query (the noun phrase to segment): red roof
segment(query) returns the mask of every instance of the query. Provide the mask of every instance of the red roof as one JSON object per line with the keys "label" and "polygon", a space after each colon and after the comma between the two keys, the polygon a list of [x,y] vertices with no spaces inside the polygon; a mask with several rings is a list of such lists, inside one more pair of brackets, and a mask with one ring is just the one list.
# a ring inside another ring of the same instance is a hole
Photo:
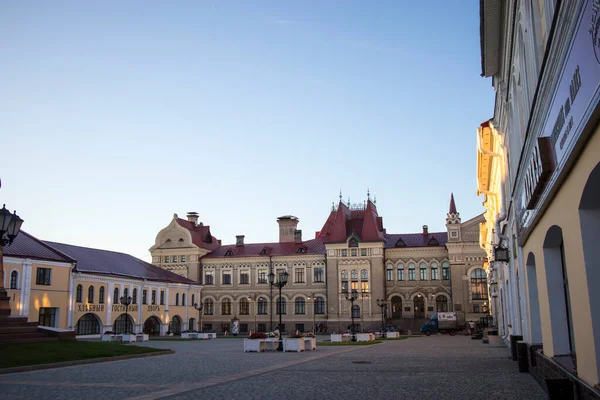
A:
{"label": "red roof", "polygon": [[4,256],[8,256],[24,258],[30,258],[40,260],[53,261],[71,263],[76,262],[72,258],[31,235],[21,230],[14,240],[12,244],[4,247],[3,252]]}
{"label": "red roof", "polygon": [[[246,244],[239,246],[232,244],[219,247],[212,252],[203,257],[207,259],[214,258],[241,257],[255,257],[276,256],[290,256],[300,253],[309,255],[313,254],[325,254],[325,247],[322,239],[313,239],[297,244],[293,242],[257,243]],[[230,251],[231,255],[225,255]]]}
{"label": "red roof", "polygon": [[[422,233],[402,234],[385,234],[385,248],[406,247],[416,247],[439,246],[444,246],[448,240],[448,236],[447,232],[433,232],[426,235]],[[400,239],[404,242],[405,246],[396,246],[396,245]]]}
{"label": "red roof", "polygon": [[378,216],[376,207],[372,201],[368,200],[365,210],[351,210],[342,202],[339,203],[337,210],[331,211],[330,215],[317,237],[324,240],[327,243],[340,243],[345,241],[353,233],[357,235],[361,241],[371,242],[384,240],[384,232],[382,218]]}
{"label": "red roof", "polygon": [[218,239],[211,235],[210,230],[210,226],[202,225],[196,225],[192,222],[180,218],[176,218],[177,223],[181,226],[187,229],[190,233],[192,238],[192,242],[197,246],[209,250],[213,250],[219,247]]}

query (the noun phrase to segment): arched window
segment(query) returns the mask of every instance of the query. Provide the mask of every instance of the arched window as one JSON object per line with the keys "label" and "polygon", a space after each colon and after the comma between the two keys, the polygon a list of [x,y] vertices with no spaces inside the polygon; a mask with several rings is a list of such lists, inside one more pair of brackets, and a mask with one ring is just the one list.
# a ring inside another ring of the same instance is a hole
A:
{"label": "arched window", "polygon": [[179,293],[176,293],[175,298],[175,305],[178,306],[179,306]]}
{"label": "arched window", "polygon": [[231,300],[226,298],[222,300],[222,315],[230,315],[231,313]]}
{"label": "arched window", "polygon": [[450,272],[449,263],[446,261],[445,260],[442,264],[442,279],[445,280],[450,280]]}
{"label": "arched window", "polygon": [[324,314],[325,312],[325,302],[323,297],[317,297],[315,301],[314,308],[315,315],[316,314]]}
{"label": "arched window", "polygon": [[405,278],[404,273],[404,264],[398,264],[397,269],[397,277],[398,281],[404,281]]}
{"label": "arched window", "polygon": [[247,298],[241,298],[239,306],[240,306],[240,314],[243,315],[249,315],[249,302]]}
{"label": "arched window", "polygon": [[128,297],[128,288],[125,288],[123,292],[123,296],[126,300]]}
{"label": "arched window", "polygon": [[432,263],[431,266],[431,280],[439,280],[439,274],[438,267],[437,263]]}
{"label": "arched window", "polygon": [[427,280],[427,266],[425,263],[421,263],[419,266],[420,272],[420,280]]}
{"label": "arched window", "polygon": [[137,288],[134,288],[132,292],[132,304],[137,304]]}
{"label": "arched window", "polygon": [[89,313],[82,316],[78,321],[76,325],[76,335],[89,335],[100,334],[100,326],[98,318],[93,314]]}
{"label": "arched window", "polygon": [[115,320],[113,326],[113,331],[118,334],[125,333],[133,333],[133,327],[134,323],[133,323],[131,315],[121,314]]}
{"label": "arched window", "polygon": [[10,283],[9,288],[12,289],[17,289],[18,287],[18,272],[16,271],[12,271],[10,277]]}
{"label": "arched window", "polygon": [[83,294],[82,293],[83,289],[81,284],[79,284],[76,289],[76,301],[77,303],[81,303],[82,302],[82,298]]}
{"label": "arched window", "polygon": [[352,308],[352,317],[355,318],[360,318],[360,306],[358,305],[353,305]]}
{"label": "arched window", "polygon": [[369,278],[369,274],[368,270],[364,269],[362,270],[361,271],[361,287],[360,289],[362,293],[368,293],[369,291],[369,284],[368,280]]}
{"label": "arched window", "polygon": [[439,294],[436,298],[436,311],[439,312],[447,312],[448,310],[448,299],[444,296]]}
{"label": "arched window", "polygon": [[191,301],[191,305],[194,306],[196,304],[195,299],[195,294],[192,294]]}
{"label": "arched window", "polygon": [[112,300],[113,304],[119,304],[119,288],[116,287],[114,290],[113,298]]}
{"label": "arched window", "polygon": [[472,300],[482,300],[487,299],[487,276],[485,271],[481,268],[476,268],[478,269],[473,270],[471,274],[471,278]]}
{"label": "arched window", "polygon": [[410,263],[408,269],[409,267],[409,281],[413,281],[417,279],[416,278],[415,273],[416,275],[415,269],[415,265],[414,263]]}
{"label": "arched window", "polygon": [[257,314],[262,315],[266,315],[267,313],[267,300],[263,297],[262,297],[258,299],[258,307]]}
{"label": "arched window", "polygon": [[295,301],[295,314],[305,314],[305,299],[301,297],[297,297]]}
{"label": "arched window", "polygon": [[90,286],[88,289],[88,303],[94,303],[94,286]]}
{"label": "arched window", "polygon": [[104,304],[105,290],[105,289],[102,285],[99,290],[99,302],[100,304]]}
{"label": "arched window", "polygon": [[351,273],[351,279],[353,282],[357,282],[358,280],[358,271],[356,270],[352,270]]}
{"label": "arched window", "polygon": [[204,307],[204,311],[205,315],[213,315],[214,313],[214,301],[211,299],[206,299],[205,302]]}
{"label": "arched window", "polygon": [[180,305],[185,306],[186,304],[186,297],[185,293],[183,294],[182,295],[182,304]]}
{"label": "arched window", "polygon": [[362,270],[361,271],[361,281],[368,281],[368,270],[364,269]]}
{"label": "arched window", "polygon": [[279,314],[285,315],[286,313],[286,299],[282,297],[279,297],[277,301],[277,308],[276,313]]}
{"label": "arched window", "polygon": [[388,264],[386,268],[386,280],[389,281],[393,281],[393,269],[394,269],[392,264]]}

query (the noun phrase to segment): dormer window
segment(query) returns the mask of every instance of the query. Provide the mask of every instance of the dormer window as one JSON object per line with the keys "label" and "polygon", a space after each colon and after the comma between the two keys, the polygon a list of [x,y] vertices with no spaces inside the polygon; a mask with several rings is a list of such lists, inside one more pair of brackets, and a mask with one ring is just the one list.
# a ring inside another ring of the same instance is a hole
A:
{"label": "dormer window", "polygon": [[359,245],[358,240],[354,239],[356,238],[351,238],[353,239],[350,239],[349,243],[349,247],[358,247]]}
{"label": "dormer window", "polygon": [[439,244],[439,243],[433,236],[428,243],[428,246],[438,246]]}
{"label": "dormer window", "polygon": [[304,247],[300,247],[299,249],[298,247],[297,253],[306,253],[307,251],[308,250]]}
{"label": "dormer window", "polygon": [[232,250],[227,250],[225,254],[225,256],[232,256],[234,255]]}
{"label": "dormer window", "polygon": [[396,243],[395,247],[406,247],[406,245],[404,241],[400,238]]}
{"label": "dormer window", "polygon": [[263,248],[260,253],[260,255],[268,255],[269,253],[269,249],[267,248]]}

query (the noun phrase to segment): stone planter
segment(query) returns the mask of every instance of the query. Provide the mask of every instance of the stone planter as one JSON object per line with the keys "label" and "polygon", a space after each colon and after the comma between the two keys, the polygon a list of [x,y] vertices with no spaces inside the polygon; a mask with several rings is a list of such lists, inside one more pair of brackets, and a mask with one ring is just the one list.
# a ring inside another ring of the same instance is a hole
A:
{"label": "stone planter", "polygon": [[316,340],[316,338],[310,337],[304,337],[304,344],[305,350],[316,350],[317,345]]}
{"label": "stone planter", "polygon": [[108,334],[103,334],[101,335],[102,339],[102,342],[109,342],[113,341],[113,337],[116,335]]}
{"label": "stone planter", "polygon": [[216,333],[206,332],[201,332],[196,334],[198,335],[197,338],[200,339],[216,339],[217,337]]}
{"label": "stone planter", "polygon": [[269,338],[265,339],[266,350],[271,351],[276,351],[279,345],[279,339],[275,338]]}
{"label": "stone planter", "polygon": [[356,340],[360,342],[370,341],[374,341],[375,339],[375,338],[374,334],[370,333],[357,333],[356,336]]}
{"label": "stone planter", "polygon": [[304,338],[284,338],[283,341],[283,348],[284,352],[303,352],[305,349],[304,342],[305,344]]}
{"label": "stone planter", "polygon": [[136,341],[139,342],[145,342],[149,341],[149,335],[147,334],[137,334],[136,337]]}
{"label": "stone planter", "polygon": [[266,351],[266,346],[265,339],[244,339],[244,352],[261,352]]}
{"label": "stone planter", "polygon": [[199,339],[199,333],[181,333],[181,338],[184,339]]}
{"label": "stone planter", "polygon": [[398,338],[400,337],[399,332],[386,332],[386,338]]}
{"label": "stone planter", "polygon": [[331,334],[330,337],[331,342],[341,342],[343,341],[343,337],[342,334]]}
{"label": "stone planter", "polygon": [[121,338],[121,340],[119,341],[131,343],[132,342],[136,342],[137,340],[137,335],[135,334],[123,334],[119,335],[114,335],[116,336],[120,336]]}

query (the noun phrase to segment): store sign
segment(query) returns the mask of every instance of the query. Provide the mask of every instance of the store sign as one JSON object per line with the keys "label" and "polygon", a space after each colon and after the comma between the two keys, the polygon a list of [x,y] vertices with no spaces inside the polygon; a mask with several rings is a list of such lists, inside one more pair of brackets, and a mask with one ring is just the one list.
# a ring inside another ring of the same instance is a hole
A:
{"label": "store sign", "polygon": [[147,312],[160,312],[160,306],[158,305],[148,305],[147,308]]}
{"label": "store sign", "polygon": [[534,209],[545,187],[548,179],[554,170],[554,154],[551,142],[551,138],[547,137],[542,137],[537,139],[536,147],[534,147],[533,154],[529,162],[525,171],[525,202],[527,209]]}
{"label": "store sign", "polygon": [[[119,304],[115,304],[113,305],[112,306],[112,311],[115,312],[124,312],[126,311],[126,307],[123,305]],[[136,304],[131,304],[133,305],[129,305],[129,307],[127,309],[129,312],[134,311],[134,312],[138,310],[138,305]]]}
{"label": "store sign", "polygon": [[93,304],[78,304],[77,307],[77,311],[80,312],[104,312],[106,307],[102,304],[97,304],[99,305]]}

